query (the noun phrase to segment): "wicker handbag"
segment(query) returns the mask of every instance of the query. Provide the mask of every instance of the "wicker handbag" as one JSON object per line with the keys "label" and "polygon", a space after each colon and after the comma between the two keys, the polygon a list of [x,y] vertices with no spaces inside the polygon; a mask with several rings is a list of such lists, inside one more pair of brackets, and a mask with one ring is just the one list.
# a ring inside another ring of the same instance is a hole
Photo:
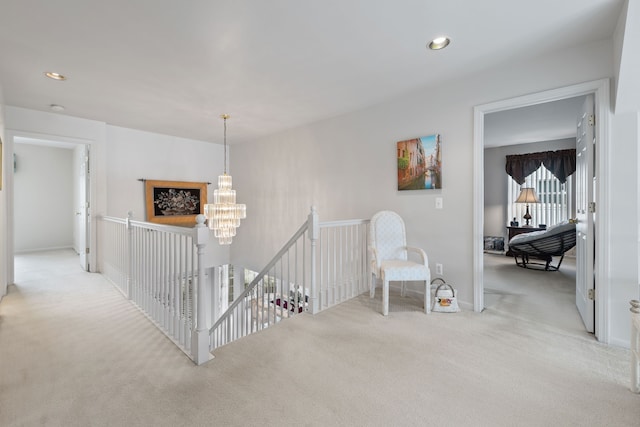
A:
{"label": "wicker handbag", "polygon": [[460,311],[457,300],[457,291],[450,285],[446,283],[444,279],[440,278],[436,278],[431,281],[432,286],[436,281],[440,282],[435,292],[432,309],[433,312],[443,312],[447,313],[458,312]]}

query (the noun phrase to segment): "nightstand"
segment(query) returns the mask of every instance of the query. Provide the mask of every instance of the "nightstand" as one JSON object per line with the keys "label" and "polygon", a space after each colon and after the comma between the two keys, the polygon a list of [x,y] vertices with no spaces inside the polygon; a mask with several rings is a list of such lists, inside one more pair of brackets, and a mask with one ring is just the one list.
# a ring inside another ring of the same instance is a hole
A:
{"label": "nightstand", "polygon": [[[533,226],[525,227],[527,226],[518,227],[508,226],[508,241],[510,241],[514,236],[525,233],[530,233],[530,232],[546,230],[546,228],[535,227]],[[505,255],[508,256],[513,256],[509,248]]]}

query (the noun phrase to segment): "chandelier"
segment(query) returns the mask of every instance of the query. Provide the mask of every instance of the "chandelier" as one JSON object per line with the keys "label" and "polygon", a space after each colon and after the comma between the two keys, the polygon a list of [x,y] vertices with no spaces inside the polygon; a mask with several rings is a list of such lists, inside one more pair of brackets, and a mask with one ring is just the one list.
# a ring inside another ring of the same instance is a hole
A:
{"label": "chandelier", "polygon": [[232,177],[227,174],[227,161],[226,122],[230,115],[224,114],[220,116],[224,121],[224,173],[218,177],[218,188],[214,190],[214,200],[213,204],[206,204],[204,208],[205,215],[207,219],[208,227],[213,230],[216,238],[218,238],[221,245],[227,245],[232,243],[232,239],[236,234],[236,230],[240,225],[240,220],[246,218],[246,204],[236,204],[236,192],[232,188]]}

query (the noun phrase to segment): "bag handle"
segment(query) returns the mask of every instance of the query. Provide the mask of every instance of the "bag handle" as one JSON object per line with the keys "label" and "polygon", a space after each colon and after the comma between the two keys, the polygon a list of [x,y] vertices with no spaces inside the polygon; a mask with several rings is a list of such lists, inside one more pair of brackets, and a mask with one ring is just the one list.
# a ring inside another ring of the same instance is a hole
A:
{"label": "bag handle", "polygon": [[440,281],[442,284],[446,284],[445,280],[443,278],[437,277],[432,280],[431,280],[430,284],[433,285],[436,281]]}
{"label": "bag handle", "polygon": [[452,296],[455,297],[455,292],[454,288],[451,285],[444,283],[437,287],[435,294],[435,296],[438,296],[438,293],[440,289],[444,287],[448,287],[451,291],[452,292]]}
{"label": "bag handle", "polygon": [[436,288],[435,295],[436,296],[438,296],[438,293],[440,289],[444,287],[446,288],[448,287],[451,291],[452,294],[455,298],[455,289],[450,285],[446,283],[444,279],[438,277],[432,280],[431,283],[432,284],[437,281],[439,281],[442,283]]}

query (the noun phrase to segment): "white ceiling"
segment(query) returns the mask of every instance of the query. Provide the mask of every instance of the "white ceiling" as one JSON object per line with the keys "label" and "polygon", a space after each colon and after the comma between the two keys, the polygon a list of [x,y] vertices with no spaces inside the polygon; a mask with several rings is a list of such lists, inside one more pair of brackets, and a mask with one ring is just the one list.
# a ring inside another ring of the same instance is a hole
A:
{"label": "white ceiling", "polygon": [[[503,63],[612,36],[623,0],[541,0],[533,1],[495,0],[334,0],[312,1],[290,0],[190,0],[22,0],[0,3],[0,77],[6,105],[47,111],[52,103],[67,107],[63,114],[103,121],[114,125],[215,142],[222,142],[220,113],[230,113],[229,143],[244,141],[360,109],[413,90]],[[438,52],[426,50],[427,41],[444,33],[453,39],[449,48]],[[44,71],[55,71],[69,76],[64,83],[44,78]]]}
{"label": "white ceiling", "polygon": [[484,124],[485,129],[484,140],[485,148],[555,140],[576,137],[578,116],[585,97],[581,96],[552,102],[498,112],[486,114]]}

